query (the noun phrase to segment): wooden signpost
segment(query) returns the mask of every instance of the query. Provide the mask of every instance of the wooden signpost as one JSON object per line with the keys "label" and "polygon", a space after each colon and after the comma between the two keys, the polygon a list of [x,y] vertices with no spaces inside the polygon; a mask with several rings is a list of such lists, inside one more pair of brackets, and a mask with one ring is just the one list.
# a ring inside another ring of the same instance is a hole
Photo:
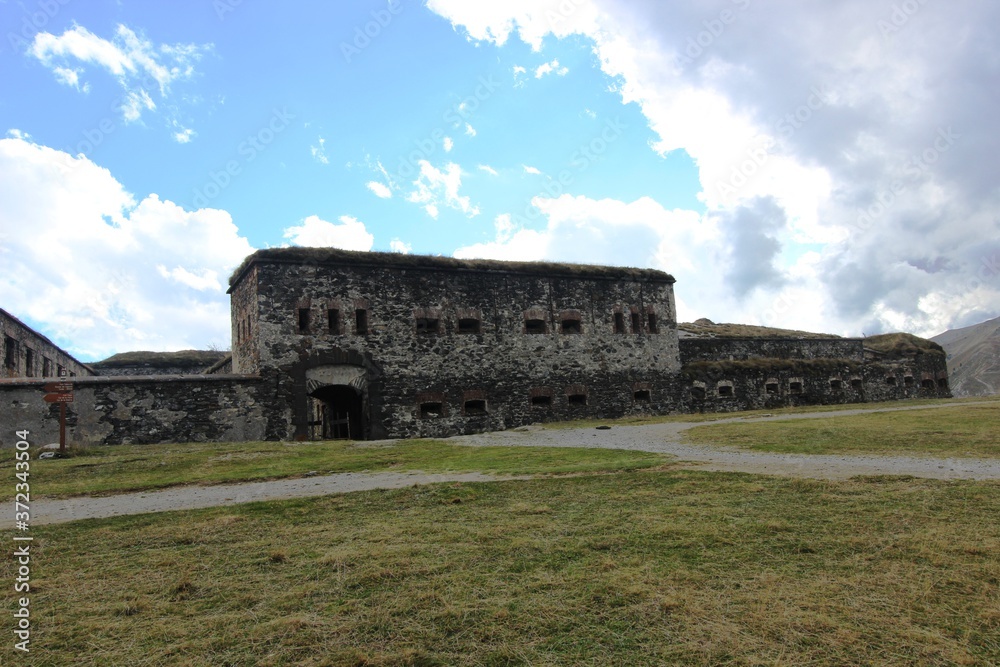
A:
{"label": "wooden signpost", "polygon": [[60,410],[60,456],[64,456],[66,449],[66,404],[73,402],[73,387],[71,382],[63,381],[45,384],[43,388],[47,392],[44,397],[45,402],[59,404]]}

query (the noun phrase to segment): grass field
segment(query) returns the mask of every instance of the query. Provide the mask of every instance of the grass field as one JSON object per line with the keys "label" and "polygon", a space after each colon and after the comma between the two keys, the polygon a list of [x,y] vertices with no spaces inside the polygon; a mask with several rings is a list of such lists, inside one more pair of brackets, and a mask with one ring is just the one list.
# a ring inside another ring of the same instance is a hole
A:
{"label": "grass field", "polygon": [[[829,482],[686,471],[640,471],[486,484],[442,485],[66,524],[34,529],[31,605],[34,632],[30,660],[13,655],[11,637],[0,646],[0,664],[67,667],[89,665],[429,666],[434,665],[991,665],[1000,660],[1000,484],[884,478]],[[13,581],[14,560],[0,560],[0,580]]]}
{"label": "grass field", "polygon": [[873,413],[864,415],[815,419],[749,423],[734,423],[700,426],[685,432],[685,439],[693,443],[733,445],[759,451],[808,454],[870,454],[925,455],[939,457],[972,457],[991,458],[1000,456],[1000,401],[985,405],[961,405],[930,410]]}
{"label": "grass field", "polygon": [[[501,474],[546,474],[617,471],[651,467],[665,464],[669,459],[663,455],[636,451],[555,448],[463,447],[432,440],[414,440],[398,443],[371,444],[336,441],[317,443],[254,442],[250,443],[192,443],[180,445],[146,445],[93,447],[78,451],[72,459],[31,461],[31,488],[35,497],[59,497],[157,489],[187,484],[210,484],[293,477],[310,472],[328,473],[420,470],[428,472],[457,472],[476,471]],[[14,450],[3,450],[0,454],[0,479],[14,479]],[[14,488],[12,484],[3,492],[12,495]]]}

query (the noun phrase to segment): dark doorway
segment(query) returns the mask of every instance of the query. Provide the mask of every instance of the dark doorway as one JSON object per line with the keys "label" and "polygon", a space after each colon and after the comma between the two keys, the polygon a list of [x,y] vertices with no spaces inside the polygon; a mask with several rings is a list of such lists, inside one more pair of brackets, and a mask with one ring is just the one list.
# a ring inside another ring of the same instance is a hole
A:
{"label": "dark doorway", "polygon": [[332,385],[319,388],[310,395],[321,403],[321,412],[319,416],[320,438],[325,440],[336,439],[365,440],[366,436],[366,425],[363,396],[361,392],[350,386],[344,385]]}

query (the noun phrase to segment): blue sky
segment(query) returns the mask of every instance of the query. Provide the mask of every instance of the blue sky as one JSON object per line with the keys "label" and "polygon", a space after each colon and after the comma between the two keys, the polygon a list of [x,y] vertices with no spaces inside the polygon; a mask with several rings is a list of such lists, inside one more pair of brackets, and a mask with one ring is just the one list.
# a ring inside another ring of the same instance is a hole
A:
{"label": "blue sky", "polygon": [[699,317],[860,335],[902,329],[928,335],[999,314],[996,257],[1000,244],[995,142],[997,10],[983,1],[946,11],[926,2],[758,5],[750,0],[700,0],[675,9],[645,0],[574,0],[498,3],[450,0],[274,3],[228,0],[174,2],[9,0],[0,4],[0,202],[0,257],[8,268],[0,279],[0,304],[88,361],[126,350],[228,347],[227,274],[252,249],[297,244],[447,255],[587,262],[656,267],[675,273],[681,320]]}

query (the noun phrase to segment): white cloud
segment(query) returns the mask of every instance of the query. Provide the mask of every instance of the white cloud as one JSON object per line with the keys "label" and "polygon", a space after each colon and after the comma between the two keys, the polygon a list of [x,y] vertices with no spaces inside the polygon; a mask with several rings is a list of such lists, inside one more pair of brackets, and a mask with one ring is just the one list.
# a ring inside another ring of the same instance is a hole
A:
{"label": "white cloud", "polygon": [[139,90],[137,91],[131,91],[127,93],[122,103],[121,108],[123,116],[126,122],[133,122],[138,121],[141,117],[143,110],[155,110],[156,106],[154,102],[145,90]]}
{"label": "white cloud", "polygon": [[477,136],[477,132],[474,127],[470,124],[466,123],[465,128],[465,134],[468,136],[473,137]]}
{"label": "white cloud", "polygon": [[[567,14],[555,0],[513,0],[509,3],[469,3],[462,0],[429,0],[428,6],[468,33],[469,38],[502,45],[515,34],[538,51],[545,37],[585,36],[625,104],[636,102],[656,137],[652,148],[662,154],[684,149],[698,167],[704,201],[717,225],[751,224],[748,246],[766,249],[771,269],[729,248],[714,260],[737,263],[739,274],[761,279],[742,305],[733,306],[747,321],[780,311],[790,320],[814,321],[823,330],[856,335],[900,327],[925,335],[999,315],[1000,193],[991,175],[1000,170],[1000,123],[993,112],[1000,100],[992,63],[1000,61],[1000,6],[983,2],[949,6],[923,2],[901,28],[892,23],[891,9],[859,0],[772,8],[733,2],[731,20],[714,33],[705,24],[719,9],[702,2],[664,4],[658,0],[577,0]],[[763,200],[780,208],[783,225],[773,229],[765,225]],[[704,265],[704,275],[728,272],[730,264]],[[679,295],[691,301],[691,287],[678,283]],[[759,34],[773,36],[762,49]]]}
{"label": "white cloud", "polygon": [[478,169],[493,176],[498,176],[498,172],[494,169],[488,165],[478,165]]}
{"label": "white cloud", "polygon": [[550,62],[545,63],[535,69],[535,78],[540,80],[543,76],[554,73],[559,76],[565,76],[570,70],[566,67],[560,66],[558,60],[554,60]]}
{"label": "white cloud", "polygon": [[124,25],[118,25],[111,41],[98,36],[81,26],[75,25],[58,36],[45,32],[36,33],[27,53],[52,71],[59,82],[85,92],[89,91],[89,84],[81,84],[81,76],[85,70],[77,65],[91,66],[103,69],[116,78],[128,95],[122,113],[129,122],[139,119],[143,109],[150,110],[155,108],[149,93],[156,90],[161,97],[166,98],[173,83],[193,76],[195,64],[210,45],[199,46],[191,44],[154,44]]}
{"label": "white cloud", "polygon": [[407,200],[414,203],[422,204],[429,217],[437,219],[442,205],[460,211],[469,217],[473,217],[479,214],[479,208],[471,204],[470,197],[459,195],[462,171],[458,164],[452,163],[446,164],[443,170],[438,169],[425,160],[420,160],[420,173],[418,179],[412,183],[416,188],[408,195]]}
{"label": "white cloud", "polygon": [[366,187],[378,197],[384,199],[388,199],[392,197],[392,192],[390,188],[381,182],[375,181],[371,181],[366,184]]}
{"label": "white cloud", "polygon": [[392,252],[404,254],[408,254],[412,253],[412,248],[411,244],[406,243],[395,237],[390,243],[390,248]]}
{"label": "white cloud", "polygon": [[293,245],[309,247],[333,247],[350,250],[367,251],[371,250],[375,239],[366,229],[364,224],[355,218],[347,215],[339,217],[340,224],[329,223],[314,215],[308,217],[298,226],[289,227],[284,230],[284,238],[289,239]]}
{"label": "white cloud", "polygon": [[445,152],[451,152],[454,146],[453,140],[449,137],[444,137],[443,142],[443,147]]}
{"label": "white cloud", "polygon": [[525,82],[524,77],[526,76],[527,72],[526,68],[519,66],[514,66],[512,71],[514,80],[514,88],[522,88]]}
{"label": "white cloud", "polygon": [[325,147],[326,140],[321,135],[318,139],[318,145],[311,145],[310,150],[312,157],[318,162],[325,165],[329,164],[329,160],[326,154]]}
{"label": "white cloud", "polygon": [[19,139],[30,142],[31,140],[31,135],[20,130],[15,128],[8,130],[7,134],[8,138]]}
{"label": "white cloud", "polygon": [[4,308],[27,320],[47,323],[44,333],[83,359],[99,359],[124,350],[174,350],[229,345],[229,300],[224,286],[232,270],[253,250],[225,211],[209,209],[188,211],[151,193],[139,202],[109,172],[81,156],[77,157],[18,138],[0,139],[0,201],[0,260],[4,267],[0,280]]}
{"label": "white cloud", "polygon": [[532,166],[526,165],[522,165],[524,172],[529,174],[536,175],[541,175],[542,172],[538,169]]}
{"label": "white cloud", "polygon": [[186,144],[190,142],[196,134],[192,129],[188,128],[183,128],[174,134],[174,138],[177,143]]}

